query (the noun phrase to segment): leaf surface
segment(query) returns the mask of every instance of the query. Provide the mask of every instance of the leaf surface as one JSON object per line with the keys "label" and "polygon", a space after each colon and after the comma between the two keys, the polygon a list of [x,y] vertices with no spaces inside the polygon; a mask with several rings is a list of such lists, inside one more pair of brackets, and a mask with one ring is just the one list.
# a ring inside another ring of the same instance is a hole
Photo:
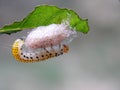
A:
{"label": "leaf surface", "polygon": [[23,30],[35,28],[39,26],[47,26],[47,25],[55,23],[55,24],[59,24],[66,20],[69,20],[70,26],[71,27],[77,31],[84,33],[87,33],[89,31],[88,20],[86,19],[82,19],[72,10],[71,10],[64,8],[63,9],[61,8],[55,7],[57,6],[42,5],[41,6],[37,6],[31,13],[22,20],[18,22],[14,22],[13,24],[7,25],[0,29],[0,34],[9,34],[17,32]]}

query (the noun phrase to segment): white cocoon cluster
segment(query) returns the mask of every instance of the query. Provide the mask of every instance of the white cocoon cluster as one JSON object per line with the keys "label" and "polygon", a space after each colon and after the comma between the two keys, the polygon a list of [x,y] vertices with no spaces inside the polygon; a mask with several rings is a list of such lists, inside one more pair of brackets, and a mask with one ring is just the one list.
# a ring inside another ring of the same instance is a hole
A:
{"label": "white cocoon cluster", "polygon": [[76,37],[77,32],[74,30],[70,29],[70,26],[64,23],[60,23],[62,24],[51,24],[47,26],[41,26],[33,29],[28,35],[25,40],[25,46],[31,48],[35,49],[38,48],[44,48],[56,45],[58,45],[66,40],[72,41],[70,40],[72,40],[75,35]]}

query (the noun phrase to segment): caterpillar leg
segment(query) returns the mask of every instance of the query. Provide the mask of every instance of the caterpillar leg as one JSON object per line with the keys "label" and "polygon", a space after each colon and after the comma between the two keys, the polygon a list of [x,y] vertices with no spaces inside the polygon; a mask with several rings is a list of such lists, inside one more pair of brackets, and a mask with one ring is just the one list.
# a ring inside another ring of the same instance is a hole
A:
{"label": "caterpillar leg", "polygon": [[66,53],[69,51],[69,47],[68,46],[64,44],[63,47],[63,52]]}

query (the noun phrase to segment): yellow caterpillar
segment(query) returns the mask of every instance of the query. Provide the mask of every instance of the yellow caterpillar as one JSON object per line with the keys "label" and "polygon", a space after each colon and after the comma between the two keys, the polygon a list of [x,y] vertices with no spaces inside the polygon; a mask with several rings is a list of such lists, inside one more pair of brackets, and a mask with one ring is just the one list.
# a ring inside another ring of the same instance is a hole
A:
{"label": "yellow caterpillar", "polygon": [[[26,49],[24,45],[25,41],[22,39],[18,39],[13,43],[12,48],[12,53],[16,60],[22,62],[28,63],[29,62],[36,62],[46,60],[53,57],[56,57],[63,54],[68,52],[69,51],[69,47],[67,45],[63,44],[58,45],[56,49],[55,46],[52,46],[48,48],[50,49],[46,48],[42,48],[33,50],[27,49]],[[59,45],[59,49],[58,47]]]}

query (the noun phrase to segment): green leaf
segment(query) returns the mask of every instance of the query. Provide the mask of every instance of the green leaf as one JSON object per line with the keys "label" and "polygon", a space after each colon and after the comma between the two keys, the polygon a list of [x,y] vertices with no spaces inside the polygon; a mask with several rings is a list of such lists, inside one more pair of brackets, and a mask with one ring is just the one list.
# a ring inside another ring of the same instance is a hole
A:
{"label": "green leaf", "polygon": [[88,20],[86,19],[82,19],[72,10],[71,10],[64,8],[62,9],[55,6],[43,5],[39,6],[37,6],[30,14],[21,21],[17,22],[12,23],[14,24],[4,26],[4,27],[0,29],[0,34],[9,34],[17,32],[21,30],[29,29],[31,28],[35,28],[39,26],[44,26],[55,23],[55,24],[59,24],[66,20],[69,20],[70,26],[75,29],[75,30],[83,33],[87,33],[89,31]]}

